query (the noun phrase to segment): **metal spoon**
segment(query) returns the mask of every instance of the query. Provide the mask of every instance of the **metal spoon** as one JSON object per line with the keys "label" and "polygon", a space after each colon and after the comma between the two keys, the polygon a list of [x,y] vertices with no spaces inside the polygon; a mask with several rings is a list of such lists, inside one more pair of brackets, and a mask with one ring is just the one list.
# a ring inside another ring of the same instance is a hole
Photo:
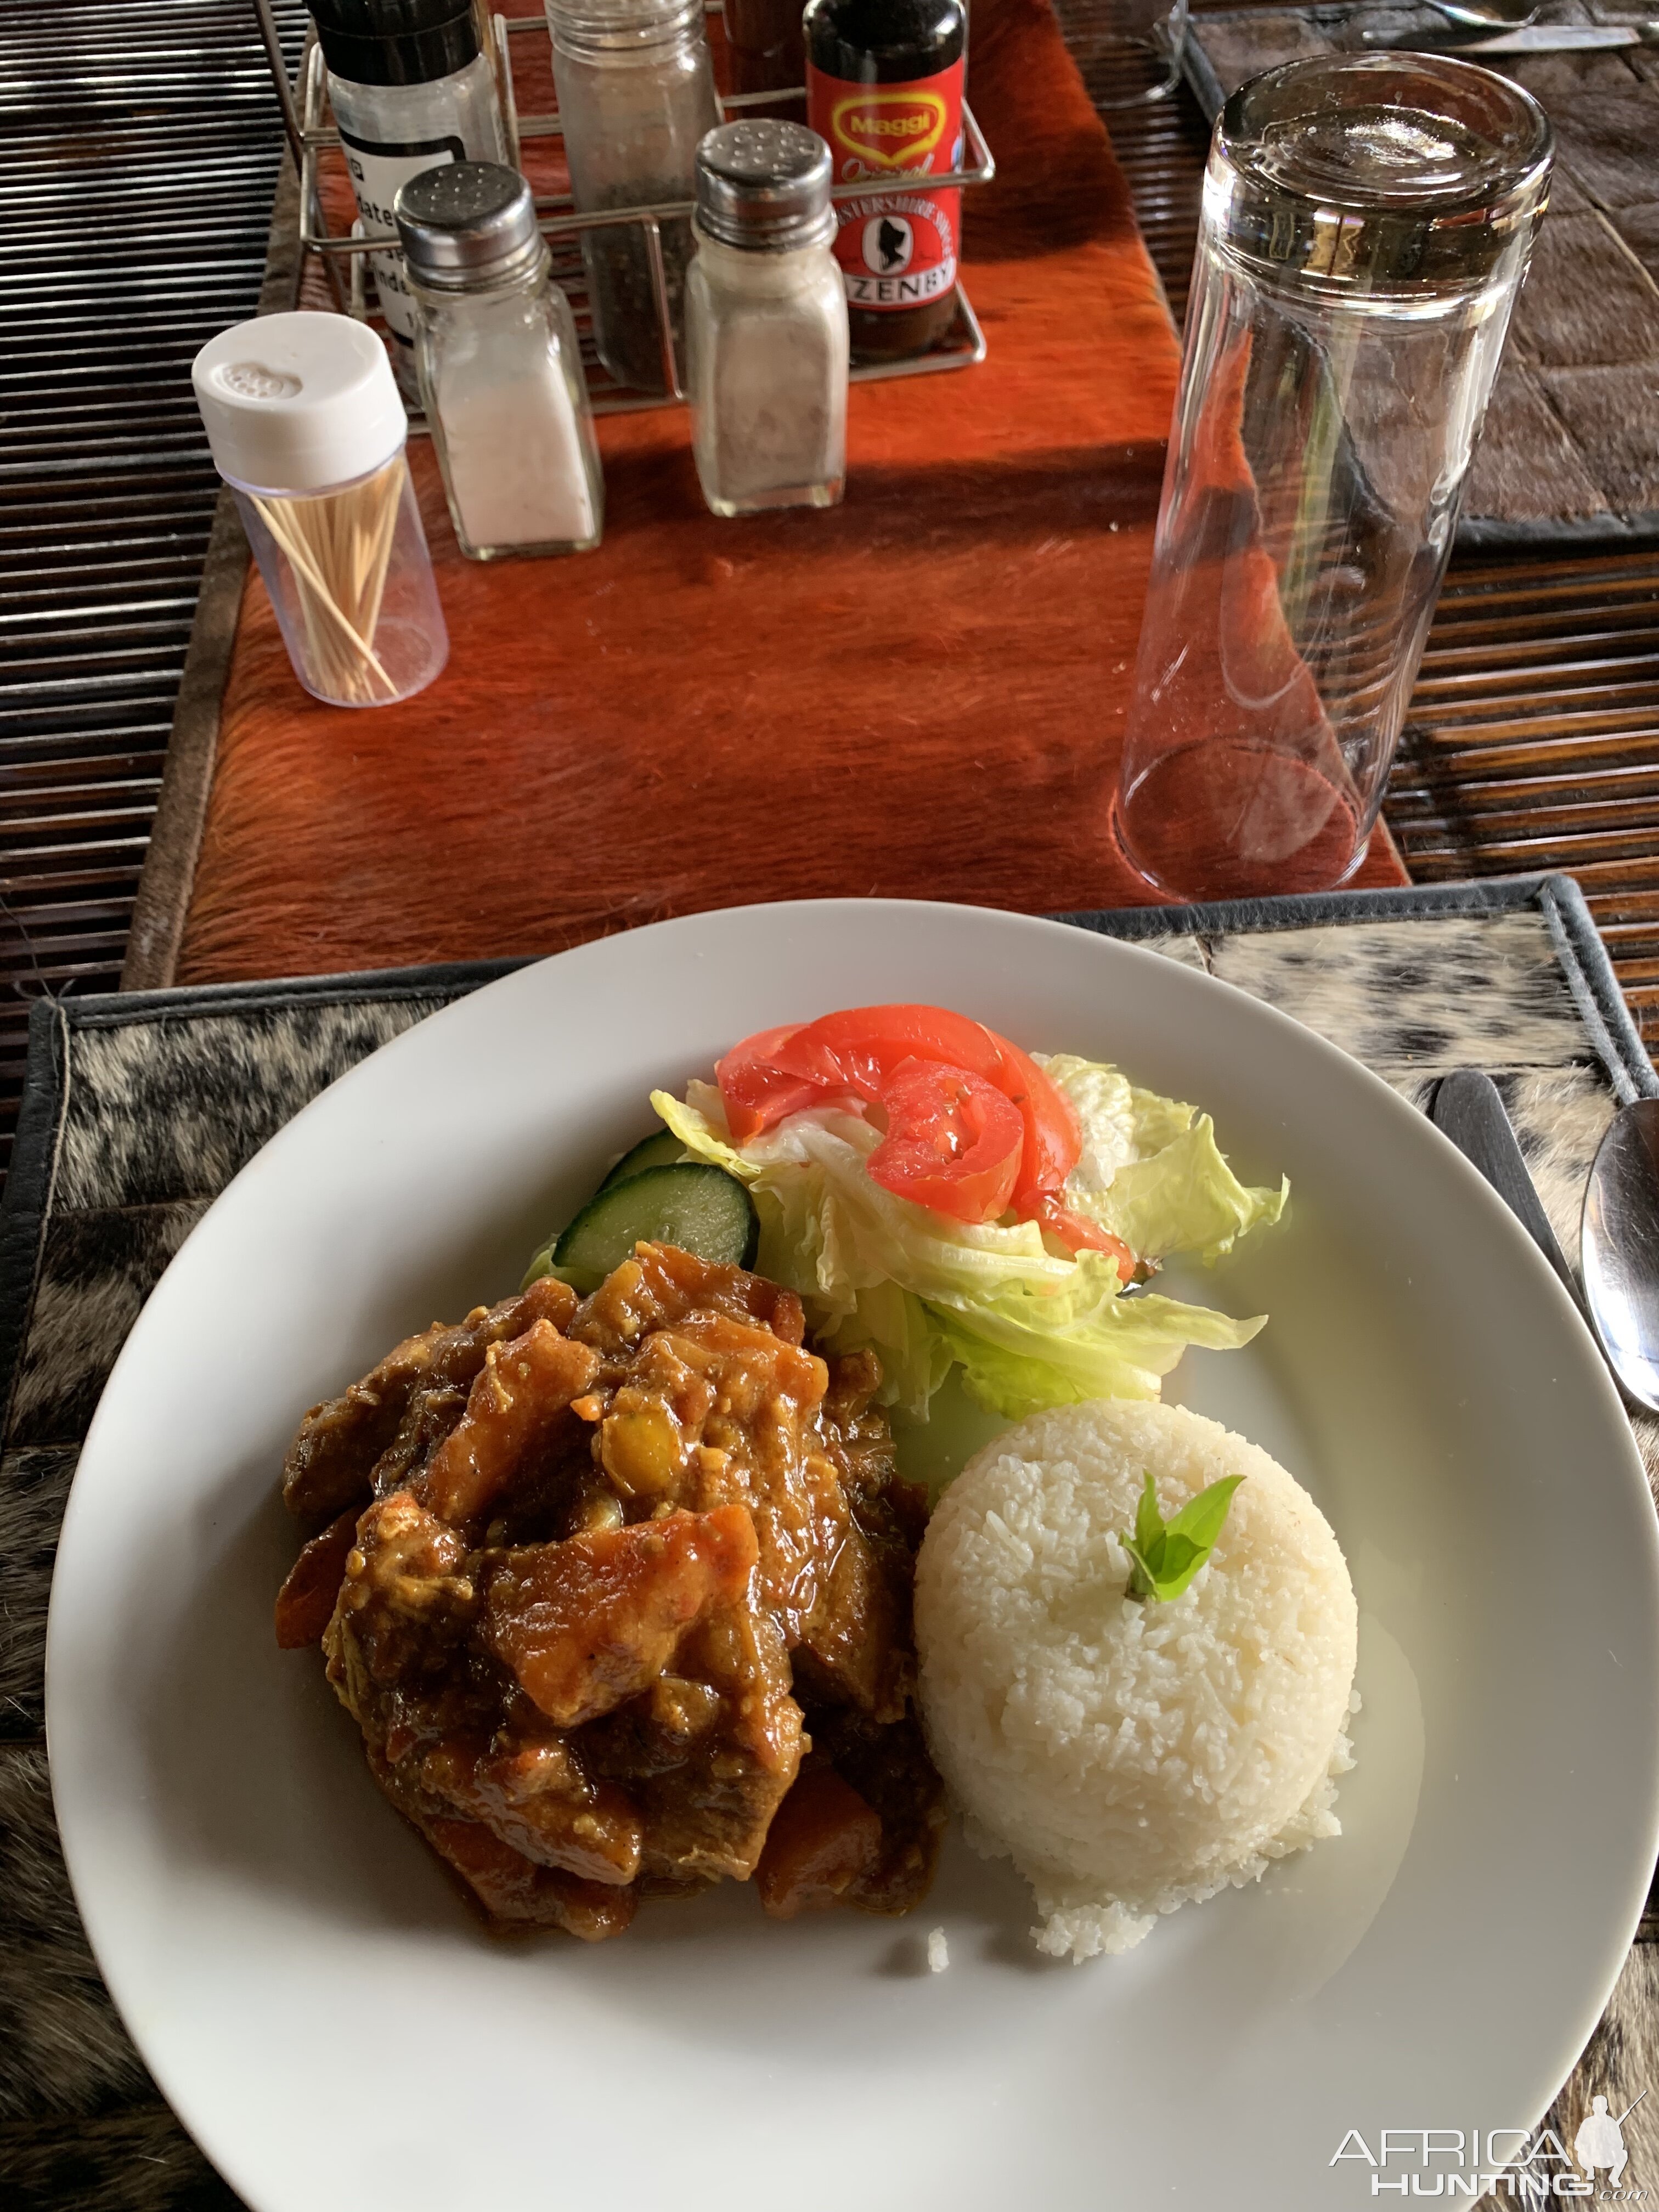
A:
{"label": "metal spoon", "polygon": [[1584,1291],[1595,1331],[1607,1360],[1632,1400],[1659,1414],[1659,1098],[1644,1098],[1626,1106],[1615,1115],[1599,1147],[1587,1186],[1581,1221],[1581,1262]]}

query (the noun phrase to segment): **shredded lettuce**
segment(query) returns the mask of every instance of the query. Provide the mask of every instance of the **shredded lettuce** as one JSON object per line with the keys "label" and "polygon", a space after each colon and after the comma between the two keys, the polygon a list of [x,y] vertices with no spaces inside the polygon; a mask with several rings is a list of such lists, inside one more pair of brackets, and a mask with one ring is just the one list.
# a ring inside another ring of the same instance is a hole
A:
{"label": "shredded lettuce", "polygon": [[1212,1121],[1189,1105],[1133,1088],[1116,1069],[1060,1054],[1041,1061],[1050,1078],[1071,1101],[1085,1134],[1084,1152],[1068,1183],[1066,1201],[1073,1210],[1121,1239],[1139,1257],[1160,1259],[1179,1254],[1197,1254],[1208,1264],[1231,1249],[1238,1236],[1279,1220],[1289,1194],[1287,1180],[1276,1189],[1248,1187],[1238,1182],[1217,1146]]}
{"label": "shredded lettuce", "polygon": [[[761,1223],[757,1269],[801,1294],[821,1338],[833,1351],[872,1347],[883,1363],[884,1400],[920,1418],[953,1364],[975,1401],[1006,1418],[1097,1397],[1152,1398],[1188,1344],[1236,1349],[1265,1325],[1152,1294],[1126,1295],[1108,1255],[1087,1250],[1073,1260],[1031,1223],[962,1224],[884,1191],[866,1171],[880,1133],[860,1115],[835,1106],[798,1112],[744,1145],[732,1142],[718,1089],[694,1082],[683,1102],[659,1091],[651,1103],[690,1153],[723,1167],[748,1185]],[[1115,1069],[1060,1054],[1045,1064],[1077,1111],[1085,1143],[1065,1200],[1149,1261],[1194,1251],[1212,1260],[1249,1230],[1278,1219],[1288,1193],[1241,1185],[1218,1152],[1208,1115],[1133,1087]]]}

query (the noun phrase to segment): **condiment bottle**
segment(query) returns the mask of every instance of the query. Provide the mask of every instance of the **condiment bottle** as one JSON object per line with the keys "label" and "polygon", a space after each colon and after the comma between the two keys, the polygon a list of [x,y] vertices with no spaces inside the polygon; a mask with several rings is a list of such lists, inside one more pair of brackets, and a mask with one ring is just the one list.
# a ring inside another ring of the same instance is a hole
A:
{"label": "condiment bottle", "polygon": [[601,468],[574,320],[565,295],[550,282],[550,255],[538,231],[531,188],[519,172],[499,165],[465,162],[426,172],[401,188],[394,210],[418,319],[416,349],[422,398],[434,441],[454,528],[463,552],[474,558],[583,550],[599,544],[604,520]]}
{"label": "condiment bottle", "polygon": [[830,151],[819,137],[795,123],[755,119],[726,124],[708,133],[696,151],[696,250],[686,289],[693,453],[707,504],[718,515],[732,515],[792,505],[832,506],[840,501],[843,484],[848,359],[848,309],[841,276],[830,248],[837,228],[830,197]]}
{"label": "condiment bottle", "polygon": [[[703,0],[545,0],[559,111],[574,205],[582,213],[690,200],[697,141],[720,120],[705,32]],[[621,382],[656,395],[670,389],[647,235],[637,222],[586,230],[582,236],[596,344],[602,363]],[[684,285],[691,246],[689,223],[681,219],[661,223],[660,236],[677,374],[683,366]]]}
{"label": "condiment bottle", "polygon": [[[507,151],[494,70],[481,48],[471,0],[309,0],[328,74],[330,100],[366,236],[395,237],[393,204],[404,182],[430,167],[467,160],[505,162]],[[390,252],[370,256],[381,308],[392,333],[393,359],[400,386],[412,399],[418,390],[413,356],[414,319],[400,255]]]}
{"label": "condiment bottle", "polygon": [[740,94],[799,88],[805,82],[805,49],[800,0],[725,0],[723,13],[726,42],[731,58],[734,90]]}
{"label": "condiment bottle", "polygon": [[408,420],[384,346],[368,326],[343,315],[301,311],[261,317],[224,331],[201,349],[192,364],[192,383],[216,469],[232,489],[298,679],[314,696],[337,705],[375,707],[404,699],[428,684],[445,665],[448,640],[404,452]]}
{"label": "condiment bottle", "polygon": [[840,228],[836,249],[848,290],[854,360],[891,360],[925,352],[953,322],[959,249],[960,189],[927,192],[919,180],[959,166],[967,16],[961,0],[809,0],[804,19],[807,48],[808,123],[830,143],[836,185],[869,179],[870,195],[836,203]]}

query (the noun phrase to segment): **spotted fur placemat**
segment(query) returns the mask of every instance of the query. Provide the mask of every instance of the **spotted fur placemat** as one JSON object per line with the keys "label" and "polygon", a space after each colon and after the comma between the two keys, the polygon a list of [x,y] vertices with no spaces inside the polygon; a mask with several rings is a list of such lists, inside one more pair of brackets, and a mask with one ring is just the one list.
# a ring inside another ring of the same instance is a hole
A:
{"label": "spotted fur placemat", "polygon": [[[1459,529],[1460,544],[1546,544],[1659,536],[1659,51],[1638,47],[1531,56],[1472,54],[1468,58],[1510,75],[1541,101],[1558,142],[1550,201],[1477,451]],[[1413,0],[1364,0],[1364,4],[1207,9],[1192,19],[1187,73],[1207,113],[1246,78],[1293,58],[1412,39],[1442,46],[1459,35],[1441,14]],[[1630,11],[1570,0],[1543,0],[1540,24],[1580,24]]]}
{"label": "spotted fur placemat", "polygon": [[[145,1297],[190,1229],[241,1165],[312,1097],[383,1042],[518,962],[40,1004],[33,1011],[29,1081],[0,1231],[0,1394],[6,1406],[0,1467],[0,1895],[7,1917],[0,1958],[0,2190],[15,2212],[203,2212],[238,2203],[171,2116],[118,2020],[86,1946],[57,1844],[45,1761],[42,1665],[52,1558],[77,1451],[106,1378]],[[1420,1102],[1434,1079],[1462,1065],[1486,1066],[1498,1080],[1565,1249],[1576,1249],[1577,1203],[1596,1141],[1618,1102],[1659,1091],[1575,884],[1549,878],[1217,908],[1066,917],[1081,926],[1148,943],[1296,1015]],[[1569,2141],[1594,2087],[1622,2107],[1659,2075],[1659,1966],[1638,1942],[1596,2038],[1556,2107]],[[1659,2125],[1643,2104],[1626,2127],[1634,2173],[1659,2179]],[[1643,1440],[1659,1478],[1659,1432]]]}

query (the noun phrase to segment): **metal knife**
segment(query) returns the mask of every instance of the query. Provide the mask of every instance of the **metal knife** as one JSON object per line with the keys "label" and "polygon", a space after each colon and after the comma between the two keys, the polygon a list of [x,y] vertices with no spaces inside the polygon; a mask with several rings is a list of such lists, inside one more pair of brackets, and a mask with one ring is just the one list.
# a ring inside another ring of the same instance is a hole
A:
{"label": "metal knife", "polygon": [[1445,52],[1454,54],[1534,54],[1659,45],[1659,19],[1608,25],[1528,25],[1504,31],[1464,36],[1434,33],[1422,37],[1380,39],[1365,34],[1364,43],[1377,51]]}
{"label": "metal knife", "polygon": [[1430,1119],[1481,1173],[1537,1244],[1583,1313],[1583,1296],[1547,1218],[1523,1158],[1500,1096],[1491,1079],[1480,1071],[1464,1068],[1440,1079],[1427,1108]]}

